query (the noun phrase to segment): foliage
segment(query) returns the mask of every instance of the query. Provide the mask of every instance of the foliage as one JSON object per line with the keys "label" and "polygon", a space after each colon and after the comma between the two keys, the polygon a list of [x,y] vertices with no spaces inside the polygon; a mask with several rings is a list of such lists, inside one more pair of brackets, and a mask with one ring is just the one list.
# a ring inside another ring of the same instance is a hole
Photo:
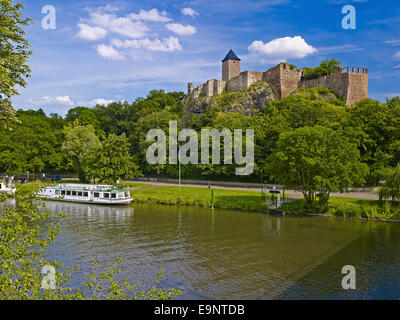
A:
{"label": "foliage", "polygon": [[[99,274],[99,263],[93,259],[93,266],[94,270],[90,273],[86,273],[86,281],[82,282],[83,287],[74,289],[68,287],[70,276],[79,270],[79,266],[73,267],[66,267],[62,271],[63,265],[55,261],[47,261],[42,257],[43,253],[56,238],[56,235],[60,232],[59,223],[50,224],[47,219],[52,213],[45,210],[44,204],[33,194],[38,191],[39,185],[23,185],[18,187],[16,195],[16,208],[6,207],[0,210],[0,300],[35,300],[42,299],[46,300],[119,299],[136,299],[167,300],[181,294],[182,290],[158,288],[158,284],[163,275],[163,270],[158,274],[153,287],[148,290],[143,289],[138,285],[132,285],[127,278],[122,282],[115,278],[121,272],[117,267],[122,260],[120,259],[110,265]],[[42,289],[42,283],[44,276],[42,272],[44,266],[51,266],[56,270],[55,277],[56,282],[54,289]]]}
{"label": "foliage", "polygon": [[6,172],[10,174],[22,173],[27,171],[37,173],[46,168],[59,168],[62,162],[62,157],[59,150],[61,146],[59,141],[61,130],[53,126],[52,119],[47,117],[39,111],[17,111],[19,122],[10,125],[11,131],[4,129],[0,129],[0,172]]}
{"label": "foliage", "polygon": [[381,187],[379,191],[379,196],[381,200],[390,200],[395,203],[398,204],[400,200],[400,163],[396,168],[385,180],[386,180],[384,186]]}
{"label": "foliage", "polygon": [[304,78],[307,79],[316,79],[320,77],[332,74],[337,67],[340,67],[340,62],[334,59],[328,60],[330,59],[327,59],[322,61],[318,67],[312,68],[304,68],[305,72],[304,73]]}
{"label": "foliage", "polygon": [[9,122],[16,122],[15,112],[11,105],[11,98],[19,93],[15,86],[26,87],[26,78],[29,77],[31,71],[27,63],[29,57],[32,53],[29,49],[29,42],[24,38],[25,34],[24,26],[29,25],[33,21],[29,18],[24,18],[21,11],[25,7],[20,3],[15,3],[11,0],[1,0],[0,3],[0,128],[8,128]]}
{"label": "foliage", "polygon": [[90,161],[90,165],[91,169],[87,169],[93,177],[97,177],[103,182],[111,184],[115,184],[118,179],[125,178],[132,178],[140,176],[141,174],[138,167],[135,162],[134,158],[129,153],[129,144],[125,135],[118,136],[114,134],[110,134],[107,139],[104,140],[100,149],[96,154],[93,154],[94,159]]}
{"label": "foliage", "polygon": [[[386,202],[382,204],[379,200],[368,200],[351,198],[335,197],[330,197],[326,213],[329,215],[342,217],[352,219],[382,220],[400,220],[400,209],[399,207]],[[290,213],[301,213],[306,214],[311,213],[310,208],[307,204],[305,198],[286,204],[286,211]]]}
{"label": "foliage", "polygon": [[78,122],[74,122],[74,124],[65,126],[64,130],[65,138],[61,149],[70,166],[72,166],[78,173],[79,179],[83,182],[88,182],[90,178],[89,174],[93,173],[89,170],[91,167],[93,162],[101,148],[101,142],[94,132],[94,128],[90,125],[86,126],[81,126]]}

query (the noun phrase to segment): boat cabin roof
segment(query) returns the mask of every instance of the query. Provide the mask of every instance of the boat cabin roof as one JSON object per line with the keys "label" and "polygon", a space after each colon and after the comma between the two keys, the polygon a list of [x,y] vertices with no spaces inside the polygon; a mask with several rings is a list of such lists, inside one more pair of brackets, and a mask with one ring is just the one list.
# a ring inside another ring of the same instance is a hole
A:
{"label": "boat cabin roof", "polygon": [[69,190],[74,191],[86,191],[105,192],[125,192],[130,190],[114,187],[116,186],[108,185],[98,185],[78,184],[61,184],[57,186],[46,187],[49,189]]}

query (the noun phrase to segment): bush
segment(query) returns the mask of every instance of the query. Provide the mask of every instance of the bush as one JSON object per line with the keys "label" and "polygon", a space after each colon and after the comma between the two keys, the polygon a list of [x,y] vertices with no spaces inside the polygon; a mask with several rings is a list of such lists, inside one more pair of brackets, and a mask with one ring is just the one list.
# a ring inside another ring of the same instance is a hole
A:
{"label": "bush", "polygon": [[304,78],[307,79],[316,79],[320,77],[332,74],[337,67],[340,66],[340,62],[334,59],[328,60],[330,59],[325,59],[327,60],[323,60],[319,66],[315,68],[304,68],[305,72],[304,73]]}

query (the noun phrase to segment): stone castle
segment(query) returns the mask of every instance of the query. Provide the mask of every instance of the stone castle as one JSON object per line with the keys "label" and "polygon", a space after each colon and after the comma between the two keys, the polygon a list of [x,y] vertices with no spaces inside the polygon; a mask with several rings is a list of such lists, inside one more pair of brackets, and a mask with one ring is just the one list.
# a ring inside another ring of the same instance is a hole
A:
{"label": "stone castle", "polygon": [[295,67],[284,62],[264,72],[248,71],[241,72],[240,60],[237,56],[231,49],[222,61],[222,80],[211,79],[195,88],[193,83],[188,83],[188,96],[193,99],[203,96],[211,97],[216,96],[226,91],[238,91],[251,85],[259,81],[265,81],[275,90],[275,98],[280,100],[289,95],[297,89],[301,88],[328,87],[345,99],[347,105],[352,105],[359,101],[368,97],[368,70],[364,68],[356,67],[337,68],[332,74],[315,79],[304,79],[304,69],[299,70]]}

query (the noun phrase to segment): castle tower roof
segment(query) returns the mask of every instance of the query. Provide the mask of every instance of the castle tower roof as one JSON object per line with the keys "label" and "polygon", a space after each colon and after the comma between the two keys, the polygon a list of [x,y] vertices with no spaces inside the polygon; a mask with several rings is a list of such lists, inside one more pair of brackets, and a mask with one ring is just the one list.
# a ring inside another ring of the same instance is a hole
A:
{"label": "castle tower roof", "polygon": [[226,56],[222,61],[222,62],[230,60],[234,60],[241,61],[241,59],[239,59],[235,53],[231,50],[230,50]]}

